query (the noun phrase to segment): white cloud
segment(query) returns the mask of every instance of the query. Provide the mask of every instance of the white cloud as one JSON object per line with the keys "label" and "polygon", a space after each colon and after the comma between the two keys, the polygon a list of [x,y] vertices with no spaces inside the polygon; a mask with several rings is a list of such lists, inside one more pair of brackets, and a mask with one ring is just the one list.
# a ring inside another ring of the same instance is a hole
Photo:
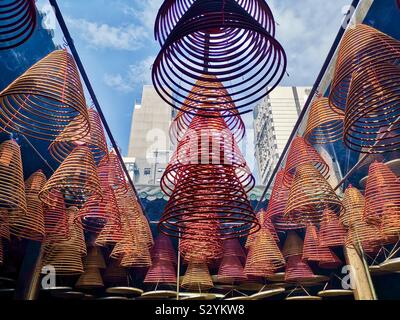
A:
{"label": "white cloud", "polygon": [[154,27],[154,22],[159,9],[163,1],[164,0],[149,0],[145,1],[141,0],[133,0],[134,6],[129,6],[125,4],[121,6],[123,13],[127,15],[131,16],[137,19],[147,30],[151,32]]}

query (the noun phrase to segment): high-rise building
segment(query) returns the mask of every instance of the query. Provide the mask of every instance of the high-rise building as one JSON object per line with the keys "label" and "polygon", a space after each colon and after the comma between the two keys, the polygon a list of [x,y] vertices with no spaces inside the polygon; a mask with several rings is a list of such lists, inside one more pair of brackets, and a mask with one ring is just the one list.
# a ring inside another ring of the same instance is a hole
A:
{"label": "high-rise building", "polygon": [[289,138],[294,126],[311,90],[311,87],[277,87],[265,98],[258,104],[254,111],[255,149],[255,157],[257,161],[259,172],[259,183],[264,185],[268,182],[283,150]]}
{"label": "high-rise building", "polygon": [[172,153],[172,145],[169,136],[169,127],[173,118],[173,111],[171,107],[160,98],[153,86],[149,85],[144,85],[141,104],[136,104],[133,112],[128,154],[124,160],[134,182],[139,185],[158,185],[161,177]]}

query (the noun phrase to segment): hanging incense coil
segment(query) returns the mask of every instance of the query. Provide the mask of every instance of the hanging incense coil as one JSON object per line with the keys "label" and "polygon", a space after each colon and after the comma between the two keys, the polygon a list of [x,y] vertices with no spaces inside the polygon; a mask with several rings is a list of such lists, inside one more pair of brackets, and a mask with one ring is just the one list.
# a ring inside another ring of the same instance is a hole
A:
{"label": "hanging incense coil", "polygon": [[120,261],[113,259],[112,258],[109,264],[104,272],[103,278],[105,282],[111,283],[114,284],[123,284],[127,283],[128,279],[128,275],[126,269],[120,266]]}
{"label": "hanging incense coil", "polygon": [[93,109],[89,107],[88,111],[90,130],[88,135],[81,137],[75,135],[75,132],[78,131],[81,124],[80,116],[72,120],[56,138],[51,144],[49,148],[50,153],[55,159],[61,163],[72,151],[77,146],[84,145],[88,146],[91,151],[95,161],[97,163],[102,159],[108,155],[108,151],[105,134],[99,114]]}
{"label": "hanging incense coil", "polygon": [[246,258],[246,254],[238,239],[230,239],[223,241],[223,247],[224,257],[239,257],[240,259],[245,258]]}
{"label": "hanging incense coil", "polygon": [[44,205],[44,219],[45,227],[46,241],[53,243],[68,240],[70,237],[70,227],[68,224],[68,220],[67,211],[64,200],[63,194],[59,191],[56,191],[51,194],[51,205]]}
{"label": "hanging incense coil", "polygon": [[146,284],[153,284],[176,285],[177,281],[176,271],[173,263],[166,260],[156,259],[150,267],[143,282]]}
{"label": "hanging incense coil", "polygon": [[295,255],[297,256],[293,256],[289,257],[286,265],[285,276],[285,282],[294,283],[300,283],[307,282],[313,279],[315,275],[311,269],[306,262],[303,261],[301,255]]}
{"label": "hanging incense coil", "polygon": [[27,210],[27,207],[25,195],[25,189],[23,177],[23,172],[20,148],[14,140],[9,140],[0,144],[0,198],[1,202],[0,207],[2,208],[9,209],[20,215],[26,214]]}
{"label": "hanging incense coil", "polygon": [[104,287],[104,285],[102,277],[99,269],[97,268],[86,268],[85,266],[85,270],[84,272],[79,278],[75,285],[76,288],[83,289],[93,289],[100,288]]}
{"label": "hanging incense coil", "polygon": [[1,208],[0,209],[0,238],[4,238],[5,239],[10,240],[9,220],[9,214],[7,209]]}
{"label": "hanging incense coil", "polygon": [[49,252],[43,257],[43,266],[49,265],[54,267],[57,275],[75,275],[82,274],[84,271],[81,253],[76,250],[73,246],[63,245],[49,245],[45,250]]}
{"label": "hanging incense coil", "polygon": [[123,239],[123,232],[121,223],[120,223],[116,220],[108,220],[107,222],[96,238],[95,243],[98,246],[106,246],[110,244],[115,246],[115,244]]}
{"label": "hanging incense coil", "polygon": [[[252,16],[256,12],[247,10],[251,8],[246,5],[241,6],[234,0],[207,0],[203,1],[195,1],[187,10],[181,19],[174,19],[174,25],[168,26],[163,25],[167,30],[159,30],[164,35],[161,40],[162,48],[153,65],[152,78],[154,86],[161,97],[173,107],[185,112],[189,108],[193,114],[202,107],[187,103],[187,98],[199,80],[206,84],[198,89],[213,90],[215,82],[230,83],[225,87],[230,93],[231,100],[226,102],[218,107],[226,110],[233,109],[232,104],[236,105],[240,114],[250,112],[253,104],[270,93],[279,84],[285,73],[287,61],[283,48],[270,32]],[[193,97],[193,102],[201,103],[203,96]],[[222,96],[210,94],[207,98],[212,99]],[[158,21],[161,21],[164,13],[160,11]],[[269,10],[268,18],[273,20],[272,15]],[[180,59],[181,55],[185,55],[185,59]],[[218,76],[217,81],[212,77]],[[219,100],[215,105],[221,104]],[[216,116],[210,113],[210,117]]]}
{"label": "hanging incense coil", "polygon": [[4,261],[4,254],[3,241],[1,237],[0,240],[0,265],[3,265]]}
{"label": "hanging incense coil", "polygon": [[400,235],[400,207],[394,203],[388,202],[383,205],[382,217],[381,220],[380,231],[383,237],[389,239],[389,242],[395,243],[399,239]]}
{"label": "hanging incense coil", "polygon": [[160,260],[170,262],[170,263],[175,264],[177,260],[175,250],[169,237],[165,235],[161,234],[160,233],[154,243],[154,245],[150,250],[153,261],[155,260],[158,261]]}
{"label": "hanging incense coil", "polygon": [[73,206],[81,206],[86,202],[89,197],[93,197],[102,198],[102,192],[93,157],[88,146],[77,146],[64,161],[49,179],[39,194],[40,200],[49,206],[53,205],[56,199],[54,195],[60,192],[63,193],[65,204]]}
{"label": "hanging incense coil", "polygon": [[303,137],[297,136],[299,137],[294,138],[289,149],[285,167],[284,184],[289,185],[294,174],[295,174],[298,167],[304,165],[309,164],[315,167],[320,173],[324,178],[328,179],[329,175],[329,167],[328,165],[319,154],[315,148],[310,145],[305,141]]}
{"label": "hanging incense coil", "polygon": [[280,240],[273,224],[271,220],[267,215],[267,212],[264,210],[260,210],[256,215],[257,220],[260,225],[260,226],[265,228],[269,231],[273,238],[276,242],[279,242]]}
{"label": "hanging incense coil", "polygon": [[400,181],[397,177],[384,163],[376,162],[370,165],[365,194],[365,204],[364,217],[367,222],[380,225],[385,208],[385,204],[391,204],[393,208],[400,208]]}
{"label": "hanging incense coil", "polygon": [[305,139],[312,145],[319,144],[324,144],[333,143],[342,139],[343,133],[343,122],[344,118],[343,115],[338,114],[333,111],[330,107],[328,98],[323,97],[315,100],[311,105],[308,117],[307,124],[304,135]]}
{"label": "hanging incense coil", "polygon": [[346,231],[340,223],[339,218],[335,213],[328,209],[326,209],[323,214],[321,223],[320,227],[319,238],[319,245],[325,247],[342,247],[345,243],[346,235]]}
{"label": "hanging incense coil", "polygon": [[[345,128],[344,141],[349,148],[358,152],[369,153],[383,153],[398,150],[400,149],[400,112],[399,108],[400,92],[400,67],[396,65],[382,64],[371,65],[354,72],[350,85],[344,123]],[[399,43],[399,60],[400,58],[400,41]]]}
{"label": "hanging incense coil", "polygon": [[245,281],[247,278],[240,260],[237,256],[224,256],[219,267],[217,278],[219,282],[224,283],[235,283]]}
{"label": "hanging incense coil", "polygon": [[27,212],[22,214],[20,213],[11,213],[9,220],[10,226],[10,232],[17,237],[35,241],[43,241],[45,234],[44,209],[42,203],[38,197],[39,192],[43,187],[46,182],[46,177],[41,170],[39,170],[30,176],[25,183],[25,187],[27,208]]}
{"label": "hanging incense coil", "polygon": [[295,256],[302,255],[303,249],[303,240],[299,237],[297,233],[293,231],[289,231],[287,234],[287,237],[285,241],[284,246],[282,250],[283,255],[286,259],[290,257]]}
{"label": "hanging incense coil", "polygon": [[[340,45],[329,98],[330,104],[334,111],[343,114],[346,108],[350,85],[353,72],[359,70],[363,73],[369,66],[373,66],[384,63],[395,63],[400,57],[400,42],[381,32],[371,27],[364,24],[358,24],[353,28],[349,28],[346,32],[342,40]],[[369,87],[370,80],[367,85]]]}
{"label": "hanging incense coil", "polygon": [[127,252],[124,256],[121,261],[121,265],[122,267],[131,268],[150,267],[152,264],[151,256],[148,248],[143,248],[139,251],[131,250]]}
{"label": "hanging incense coil", "polygon": [[82,138],[88,134],[90,129],[88,113],[78,71],[72,56],[65,50],[56,50],[35,64],[0,93],[0,127],[6,132],[11,133],[15,131],[41,140],[52,141],[73,121],[76,125],[74,130],[69,130],[70,137],[65,135],[64,139]]}
{"label": "hanging incense coil", "polygon": [[99,247],[95,246],[91,246],[93,247],[88,247],[87,252],[87,254],[84,259],[84,263],[85,269],[87,268],[104,269],[106,268],[106,264],[102,253]]}
{"label": "hanging incense coil", "polygon": [[37,14],[34,0],[4,0],[0,6],[0,50],[8,50],[19,46],[27,41],[32,35],[37,24]]}
{"label": "hanging incense coil", "polygon": [[189,290],[195,290],[202,291],[211,289],[214,285],[211,277],[206,263],[198,262],[194,261],[189,263],[181,284],[182,287]]}

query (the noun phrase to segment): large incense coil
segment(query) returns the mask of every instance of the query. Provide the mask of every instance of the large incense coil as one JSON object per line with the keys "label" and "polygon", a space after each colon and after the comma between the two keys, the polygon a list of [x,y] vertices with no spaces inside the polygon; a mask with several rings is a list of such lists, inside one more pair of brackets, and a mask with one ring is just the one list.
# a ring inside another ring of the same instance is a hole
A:
{"label": "large incense coil", "polygon": [[81,137],[75,135],[75,132],[79,126],[81,120],[79,116],[70,122],[51,144],[49,148],[50,153],[57,161],[62,162],[72,151],[78,145],[87,145],[91,151],[95,161],[97,163],[103,158],[108,155],[108,150],[104,131],[99,114],[94,109],[90,108],[88,110],[90,130],[88,135]]}
{"label": "large incense coil", "polygon": [[346,231],[340,223],[339,218],[335,213],[328,209],[326,209],[323,214],[323,215],[320,227],[319,238],[319,242],[320,246],[327,247],[342,247],[345,243],[346,235]]}
{"label": "large incense coil", "polygon": [[154,243],[154,246],[150,249],[151,255],[153,260],[160,261],[158,260],[169,262],[173,264],[175,264],[177,260],[175,250],[169,237],[165,235],[161,234],[159,234]]}
{"label": "large incense coil", "polygon": [[61,192],[53,192],[51,196],[52,196],[52,200],[50,205],[44,205],[44,219],[45,225],[46,241],[51,242],[58,242],[67,240],[70,238],[70,234],[68,222],[67,210],[65,205],[63,196]]}
{"label": "large incense coil", "polygon": [[265,278],[273,275],[277,270],[269,261],[265,261],[260,264],[261,263],[254,263],[253,260],[254,262],[253,256],[255,255],[255,251],[250,247],[247,257],[245,265],[243,270],[244,270],[245,275],[250,278],[254,277],[257,278]]}
{"label": "large incense coil", "polygon": [[31,175],[25,183],[27,210],[26,214],[18,214],[11,213],[9,220],[10,226],[10,232],[17,237],[37,241],[43,241],[46,231],[45,233],[44,211],[43,204],[38,197],[39,192],[43,187],[46,182],[46,177],[41,170],[39,170]]}
{"label": "large incense coil", "polygon": [[[269,202],[267,211],[266,216],[270,218],[275,228],[280,231],[295,230],[304,228],[304,225],[291,221],[288,217],[284,216],[284,213],[287,203],[291,185],[291,183],[288,185],[284,183],[284,179],[285,173],[283,169],[277,173]],[[290,177],[289,181],[293,181],[292,177]]]}
{"label": "large incense coil", "polygon": [[330,249],[328,247],[328,250],[326,254],[326,258],[323,259],[323,261],[319,261],[318,266],[323,269],[336,269],[343,265],[344,264],[342,260]]}
{"label": "large incense coil", "polygon": [[69,135],[63,138],[69,140],[75,137],[85,137],[89,132],[90,127],[88,113],[77,67],[73,58],[66,50],[56,50],[35,64],[0,93],[0,126],[6,132],[18,132],[31,137],[48,141],[52,141],[74,120],[76,125],[74,131],[69,130]]}
{"label": "large incense coil", "polygon": [[392,239],[395,243],[400,236],[400,207],[393,203],[388,202],[384,204],[381,221],[380,230],[382,236],[388,239]]}
{"label": "large incense coil", "polygon": [[10,209],[17,214],[26,214],[27,210],[27,207],[25,195],[25,187],[23,177],[23,172],[20,148],[15,140],[9,140],[0,144],[0,208]]}
{"label": "large incense coil", "polygon": [[91,246],[93,247],[88,247],[87,251],[87,255],[84,257],[84,261],[85,269],[87,268],[104,269],[106,268],[106,264],[102,253],[99,247],[95,246]]}
{"label": "large incense coil", "polygon": [[[351,81],[345,113],[344,126],[344,141],[349,148],[358,152],[371,153],[383,153],[400,149],[400,110],[399,106],[400,94],[400,65],[382,64],[367,66],[354,72]],[[399,43],[399,60],[400,58],[400,41]]]}
{"label": "large incense coil", "polygon": [[343,133],[343,122],[344,118],[343,115],[338,114],[333,111],[330,107],[328,98],[323,97],[315,100],[311,105],[307,122],[307,126],[305,130],[304,136],[307,141],[312,144],[322,144],[333,143],[342,139]]}
{"label": "large incense coil", "polygon": [[280,240],[275,228],[271,220],[267,215],[267,212],[264,210],[260,210],[256,215],[257,220],[261,227],[267,228],[270,233],[273,237],[276,242],[279,242]]}
{"label": "large incense coil", "polygon": [[116,154],[115,150],[111,150],[108,155],[108,157],[104,157],[100,162],[98,166],[98,174],[102,187],[105,188],[111,187],[114,191],[117,196],[121,196],[125,195],[129,192],[129,188],[127,183],[125,177],[121,162]]}
{"label": "large incense coil", "polygon": [[326,180],[329,176],[329,166],[320,155],[315,148],[308,144],[303,137],[297,136],[299,137],[294,138],[289,149],[285,167],[284,184],[289,185],[293,176],[296,172],[299,167],[308,164],[314,166]]}
{"label": "large incense coil", "polygon": [[224,257],[230,257],[232,256],[242,258],[246,258],[246,254],[238,239],[230,239],[223,241],[223,245]]}
{"label": "large incense coil", "polygon": [[369,173],[365,193],[365,204],[364,217],[367,222],[380,225],[385,208],[385,205],[390,203],[393,208],[397,208],[398,211],[400,207],[400,181],[397,177],[384,163],[374,162],[369,168]]}
{"label": "large incense coil", "polygon": [[128,275],[126,269],[120,266],[120,262],[119,260],[111,259],[110,263],[109,264],[104,272],[103,278],[105,282],[114,283],[112,284],[119,283],[127,283],[128,277]]}
{"label": "large incense coil", "polygon": [[9,220],[9,214],[7,210],[8,209],[0,208],[0,238],[4,238],[5,239],[10,240]]}
{"label": "large incense coil", "polygon": [[[278,41],[260,24],[251,16],[254,12],[249,13],[233,0],[206,0],[204,1],[195,1],[172,29],[167,39],[163,43],[162,48],[153,65],[152,79],[155,87],[161,97],[172,106],[184,111],[187,106],[192,114],[201,108],[186,103],[188,95],[199,80],[208,84],[202,87],[206,90],[213,89],[215,82],[230,83],[226,86],[232,100],[221,105],[220,101],[214,103],[227,110],[235,104],[240,113],[250,112],[253,104],[263,98],[277,86],[284,75],[287,63],[284,51]],[[201,103],[201,99],[197,98],[192,102]],[[211,76],[218,76],[218,81],[214,80]],[[210,94],[209,98],[215,97]]]}
{"label": "large incense coil", "polygon": [[306,262],[303,261],[301,255],[295,255],[297,256],[293,256],[289,257],[286,265],[285,276],[285,282],[289,282],[298,283],[306,282],[314,278],[314,274],[313,272]]}
{"label": "large incense coil", "polygon": [[182,287],[189,290],[197,290],[202,291],[211,289],[214,285],[206,263],[203,263],[194,261],[189,263],[181,284]]}
{"label": "large incense coil", "polygon": [[226,283],[233,283],[245,281],[247,278],[242,265],[238,257],[236,256],[224,256],[219,267],[217,278],[219,282]]}
{"label": "large incense coil", "polygon": [[121,265],[122,267],[131,268],[150,267],[152,265],[151,256],[148,248],[144,249],[140,250],[142,251],[128,251],[124,256],[121,261]]}
{"label": "large incense coil", "polygon": [[290,257],[295,256],[302,255],[303,249],[303,240],[299,237],[297,233],[293,231],[291,231],[287,233],[287,237],[284,244],[282,251],[283,255],[286,259]]}
{"label": "large incense coil", "polygon": [[109,220],[105,225],[98,235],[94,243],[98,246],[105,246],[110,245],[108,244],[114,245],[123,239],[123,232],[121,223],[120,223],[116,220]]}
{"label": "large incense coil", "polygon": [[343,209],[342,203],[330,185],[317,169],[312,164],[304,164],[298,167],[291,187],[285,212],[289,219],[303,223],[319,224],[322,220],[323,212],[328,209],[339,215]]}
{"label": "large incense coil", "polygon": [[100,288],[104,287],[103,278],[102,280],[101,274],[99,269],[95,268],[87,268],[85,265],[85,270],[84,272],[79,278],[75,285],[76,288],[83,289],[91,289]]}
{"label": "large incense coil", "polygon": [[24,43],[31,37],[37,24],[37,14],[34,0],[4,0],[0,6],[0,50],[7,50],[15,48]]}
{"label": "large incense coil", "polygon": [[84,271],[81,252],[77,251],[75,247],[67,245],[53,244],[55,245],[50,244],[45,248],[48,253],[44,255],[43,262],[43,266],[49,265],[54,267],[57,275],[75,275],[82,274]]}
{"label": "large incense coil", "polygon": [[170,262],[166,260],[155,260],[152,265],[149,269],[143,282],[146,284],[155,284],[176,285],[177,281],[176,271],[174,265]]}
{"label": "large incense coil", "polygon": [[342,40],[340,45],[329,98],[330,106],[337,112],[343,114],[346,108],[350,84],[353,72],[357,70],[365,71],[368,66],[384,63],[393,63],[400,58],[400,42],[383,33],[372,27],[362,24],[358,24],[353,28],[349,28],[346,32]]}
{"label": "large incense coil", "polygon": [[342,225],[347,229],[359,221],[363,219],[363,213],[365,206],[365,201],[364,197],[359,190],[350,185],[345,191],[343,199],[343,205],[345,210],[342,212],[339,218]]}
{"label": "large incense coil", "polygon": [[49,206],[54,205],[55,198],[55,194],[62,192],[64,195],[65,204],[73,206],[81,206],[86,202],[89,197],[93,197],[102,198],[102,192],[93,157],[88,146],[77,146],[57,169],[47,182],[39,194],[40,200]]}

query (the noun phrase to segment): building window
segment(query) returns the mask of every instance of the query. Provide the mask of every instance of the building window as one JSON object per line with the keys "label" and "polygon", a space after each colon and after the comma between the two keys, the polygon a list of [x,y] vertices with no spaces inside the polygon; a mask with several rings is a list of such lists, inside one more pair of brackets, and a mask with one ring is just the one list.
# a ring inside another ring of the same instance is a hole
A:
{"label": "building window", "polygon": [[159,173],[164,172],[164,168],[158,168],[158,170],[157,170]]}
{"label": "building window", "polygon": [[151,173],[151,168],[144,168],[144,175],[150,175]]}

